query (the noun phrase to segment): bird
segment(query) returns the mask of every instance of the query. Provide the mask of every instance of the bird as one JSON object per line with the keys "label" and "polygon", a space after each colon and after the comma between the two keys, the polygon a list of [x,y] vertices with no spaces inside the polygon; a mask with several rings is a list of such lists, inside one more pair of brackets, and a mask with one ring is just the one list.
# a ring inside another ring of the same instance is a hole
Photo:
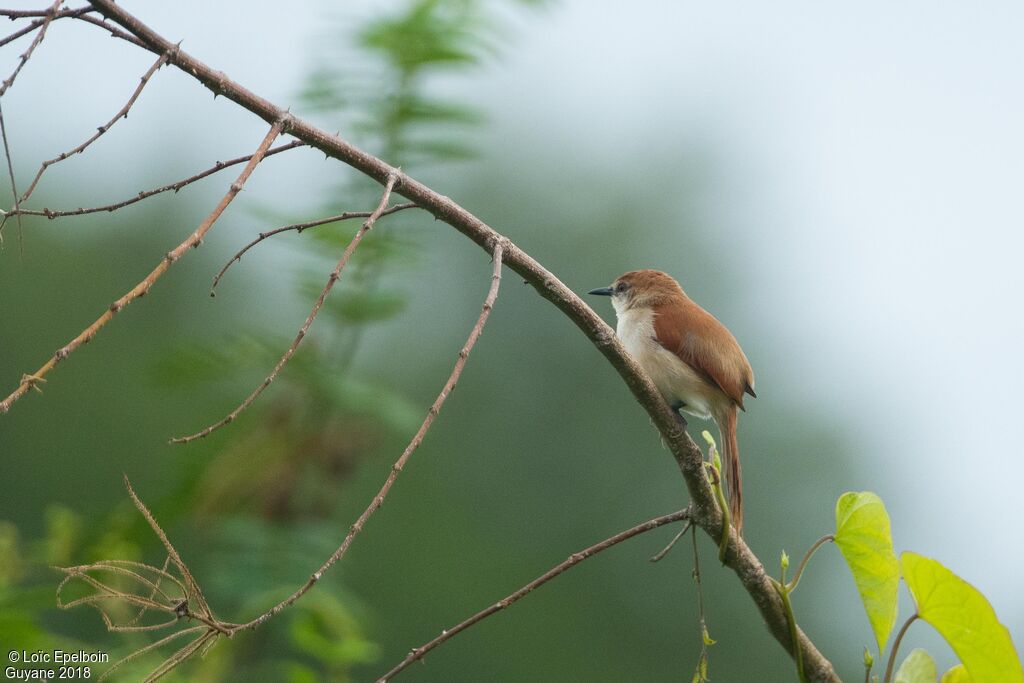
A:
{"label": "bird", "polygon": [[745,393],[755,398],[753,369],[738,342],[724,325],[690,298],[674,278],[661,271],[645,269],[627,272],[615,279],[611,286],[590,290],[589,295],[609,296],[617,317],[616,334],[627,351],[644,370],[672,409],[703,419],[712,419],[718,427],[728,490],[731,521],[738,534],[743,535],[742,479],[736,430],[738,411],[745,410],[743,403]]}

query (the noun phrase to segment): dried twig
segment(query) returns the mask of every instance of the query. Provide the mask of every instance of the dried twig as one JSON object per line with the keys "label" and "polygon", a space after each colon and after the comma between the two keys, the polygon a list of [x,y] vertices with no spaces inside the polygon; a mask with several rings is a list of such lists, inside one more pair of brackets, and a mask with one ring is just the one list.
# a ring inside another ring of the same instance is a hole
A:
{"label": "dried twig", "polygon": [[[172,641],[185,636],[203,632],[200,638],[206,637],[210,630],[203,626],[195,626],[177,631],[159,640],[149,644],[133,652],[112,664],[97,680],[102,681],[122,666],[131,662],[147,653],[159,648]],[[167,660],[159,666],[161,668],[169,661]],[[152,673],[147,680],[152,680]]]}
{"label": "dried twig", "polygon": [[[292,224],[261,233],[232,256],[213,279],[210,295],[215,297],[215,290],[225,273],[234,263],[239,262],[244,254],[259,243],[275,235],[289,231],[300,233],[309,228],[330,224],[355,218],[366,218],[371,216],[373,212],[344,212],[337,215],[308,222]],[[381,212],[380,217],[418,206],[411,202],[407,202],[394,205]]]}
{"label": "dried twig", "polygon": [[[89,146],[109,130],[119,120],[127,117],[130,110],[153,75],[165,64],[170,60],[171,52],[161,54],[141,78],[139,83],[123,107],[106,123],[98,127],[95,133],[82,143],[71,149],[43,162],[29,186],[20,199],[21,204],[27,201],[35,190],[42,177],[49,167],[77,154],[84,152]],[[19,209],[16,204],[15,209]]]}
{"label": "dried twig", "polygon": [[64,0],[55,0],[41,24],[38,33],[26,51],[19,56],[19,62],[12,74],[0,84],[0,97],[2,97],[13,84],[18,75],[29,59],[35,50],[42,41],[50,24],[53,20],[58,11],[59,6],[63,4]]}
{"label": "dried twig", "polygon": [[284,366],[292,357],[314,321],[333,286],[340,278],[340,274],[364,236],[375,224],[378,219],[383,215],[396,181],[397,176],[391,176],[387,182],[378,205],[352,238],[331,274],[313,307],[290,346],[281,357],[271,372],[257,388],[235,409],[221,420],[192,435],[170,439],[171,444],[184,444],[204,437],[216,430],[234,421],[240,413],[247,409],[274,380]]}
{"label": "dried twig", "polygon": [[254,629],[298,600],[319,581],[325,572],[341,559],[373,513],[381,506],[398,476],[413,453],[421,443],[447,398],[455,387],[470,353],[480,336],[496,300],[499,290],[504,246],[500,240],[492,246],[493,269],[490,286],[480,314],[459,354],[452,371],[428,412],[419,429],[392,467],[380,490],[350,529],[340,546],[306,582],[290,596],[258,617],[233,629],[232,633],[242,630]]}
{"label": "dried twig", "polygon": [[[113,212],[153,196],[170,191],[177,192],[189,185],[227,168],[250,160],[253,155],[246,155],[223,162],[218,161],[211,167],[181,180],[153,189],[141,191],[134,197],[114,203],[100,206],[62,210],[56,210],[47,208],[37,209],[21,209],[5,213],[7,216],[16,214],[38,216],[54,219],[62,217],[77,216],[103,212]],[[293,141],[270,149],[264,154],[264,159],[298,147],[307,146],[305,142],[298,140]]]}
{"label": "dried twig", "polygon": [[148,293],[157,280],[189,249],[198,247],[203,238],[233,199],[241,190],[251,173],[264,157],[272,142],[280,135],[286,124],[287,119],[283,117],[275,122],[239,176],[215,208],[194,231],[174,249],[166,254],[155,268],[139,283],[110,306],[101,316],[66,345],[60,349],[36,372],[23,378],[18,387],[0,403],[0,414],[7,412],[12,404],[21,397],[61,361],[82,345],[89,342],[103,326],[127,305]]}
{"label": "dried twig", "polygon": [[199,608],[200,614],[212,620],[213,615],[198,584],[179,554],[151,513],[135,492],[128,478],[124,476],[124,483],[135,506],[143,516],[166,550],[168,556],[183,578],[185,582],[186,595],[189,600],[190,610],[192,604]]}
{"label": "dried twig", "polygon": [[[183,619],[199,621],[203,624],[178,630],[131,653],[113,664],[99,679],[104,679],[119,668],[149,652],[185,636],[196,636],[190,642],[169,656],[150,673],[145,681],[155,681],[199,650],[212,646],[220,635],[230,635],[235,625],[220,621],[212,612],[198,583],[165,533],[125,476],[124,483],[133,503],[164,547],[167,557],[162,568],[132,561],[106,560],[91,564],[60,569],[66,576],[57,587],[57,604],[62,610],[82,605],[94,607],[101,615],[108,630],[114,632],[150,632],[172,628]],[[139,607],[138,614],[125,623],[115,623],[103,605],[111,603]],[[73,581],[79,581],[92,588],[94,592],[69,601],[63,600],[63,591]],[[139,619],[149,610],[166,613],[170,618],[157,623],[139,625]],[[125,587],[99,578],[106,574],[129,584]],[[177,571],[178,577],[167,570],[171,563]],[[164,581],[174,585],[166,591],[161,585]]]}
{"label": "dried twig", "polygon": [[421,646],[411,650],[405,659],[378,679],[378,683],[382,683],[391,679],[416,661],[421,659],[430,651],[461,632],[497,612],[503,610],[540,586],[556,577],[584,560],[628,539],[670,523],[689,519],[691,509],[687,508],[670,514],[655,518],[613,536],[576,553],[524,586],[485,609],[464,620],[452,628],[444,630],[439,636]]}

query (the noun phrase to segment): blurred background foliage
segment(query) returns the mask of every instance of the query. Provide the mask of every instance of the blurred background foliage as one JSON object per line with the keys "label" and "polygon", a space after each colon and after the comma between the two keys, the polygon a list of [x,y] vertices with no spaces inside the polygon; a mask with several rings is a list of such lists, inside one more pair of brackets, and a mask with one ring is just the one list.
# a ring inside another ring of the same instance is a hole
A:
{"label": "blurred background foliage", "polygon": [[[329,555],[377,489],[450,370],[488,286],[488,257],[455,232],[413,209],[385,218],[360,247],[300,350],[269,390],[235,423],[199,443],[171,448],[164,441],[219,419],[265,376],[290,341],[359,222],[340,223],[280,236],[249,254],[225,278],[213,303],[202,300],[208,278],[240,244],[269,227],[374,206],[381,188],[354,173],[335,171],[323,196],[269,191],[281,173],[268,160],[212,238],[56,372],[41,397],[29,396],[3,419],[0,440],[6,488],[0,525],[0,633],[4,647],[19,649],[84,648],[127,654],[150,640],[104,633],[97,614],[55,609],[51,567],[119,557],[161,564],[160,547],[119,486],[124,470],[192,567],[216,612],[225,620],[250,618],[295,589]],[[570,324],[507,271],[496,311],[451,400],[388,499],[346,556],[305,599],[257,631],[223,643],[170,676],[171,680],[369,680],[440,631],[510,592],[571,553],[635,523],[683,507],[687,498],[675,465],[615,374]],[[329,40],[311,41],[312,67],[298,82],[295,110],[436,187],[504,232],[572,286],[586,291],[639,264],[687,274],[687,290],[733,329],[759,368],[754,322],[762,295],[740,274],[723,269],[720,245],[697,231],[714,196],[717,157],[696,131],[650,151],[640,175],[627,165],[611,174],[580,157],[523,157],[514,141],[490,138],[488,112],[452,92],[452,80],[493,67],[515,44],[515,21],[543,22],[546,2],[409,0],[378,9],[355,25],[328,21]],[[690,676],[701,648],[688,543],[655,566],[646,561],[675,531],[667,528],[611,550],[445,645],[403,676],[412,680],[676,680]],[[202,214],[227,181],[221,174],[203,190],[155,199],[118,214],[59,224],[26,220],[24,255],[8,245],[0,255],[0,377],[6,387],[128,287]],[[833,501],[846,489],[871,487],[873,476],[855,468],[848,440],[829,420],[771,396],[785,369],[758,368],[759,399],[740,425],[749,492],[749,539],[765,559],[785,547],[795,556],[830,528]],[[713,545],[701,538],[714,680],[789,680],[793,670],[730,573],[717,570]],[[860,676],[861,649],[871,634],[837,553],[817,557],[794,602],[801,624],[846,677]],[[128,192],[119,179],[74,176],[40,190],[40,205],[89,204],[102,191]],[[139,173],[142,184],[213,160],[202,151]],[[134,680],[158,662],[150,657],[125,670],[123,680]],[[652,261],[650,243],[683,241]],[[35,168],[28,150],[18,174]],[[672,176],[671,188],[648,180]]]}

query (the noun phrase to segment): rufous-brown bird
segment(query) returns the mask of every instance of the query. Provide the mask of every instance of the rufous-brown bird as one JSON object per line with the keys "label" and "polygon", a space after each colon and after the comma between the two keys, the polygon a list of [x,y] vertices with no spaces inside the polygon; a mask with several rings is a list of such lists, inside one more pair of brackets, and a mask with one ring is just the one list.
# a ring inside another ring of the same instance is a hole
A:
{"label": "rufous-brown bird", "polygon": [[617,334],[626,349],[647,373],[665,399],[673,409],[704,419],[712,418],[719,428],[720,442],[729,494],[731,520],[738,533],[742,534],[743,520],[741,470],[736,431],[738,409],[743,409],[744,393],[755,397],[753,371],[747,358],[734,337],[724,325],[687,296],[677,281],[665,273],[654,270],[639,270],[624,273],[608,287],[591,290],[588,294],[610,296],[617,316]]}

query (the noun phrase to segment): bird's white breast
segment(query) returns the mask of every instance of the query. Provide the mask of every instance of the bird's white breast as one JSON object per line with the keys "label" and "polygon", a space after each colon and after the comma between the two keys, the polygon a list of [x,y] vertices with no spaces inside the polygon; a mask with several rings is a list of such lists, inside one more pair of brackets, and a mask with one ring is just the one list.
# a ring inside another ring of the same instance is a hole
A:
{"label": "bird's white breast", "polygon": [[674,406],[680,403],[684,404],[681,410],[689,414],[705,419],[711,418],[711,404],[714,399],[713,390],[703,378],[676,355],[659,344],[656,338],[654,327],[654,314],[651,308],[631,308],[624,311],[617,310],[617,335],[626,349],[647,373],[667,401]]}

